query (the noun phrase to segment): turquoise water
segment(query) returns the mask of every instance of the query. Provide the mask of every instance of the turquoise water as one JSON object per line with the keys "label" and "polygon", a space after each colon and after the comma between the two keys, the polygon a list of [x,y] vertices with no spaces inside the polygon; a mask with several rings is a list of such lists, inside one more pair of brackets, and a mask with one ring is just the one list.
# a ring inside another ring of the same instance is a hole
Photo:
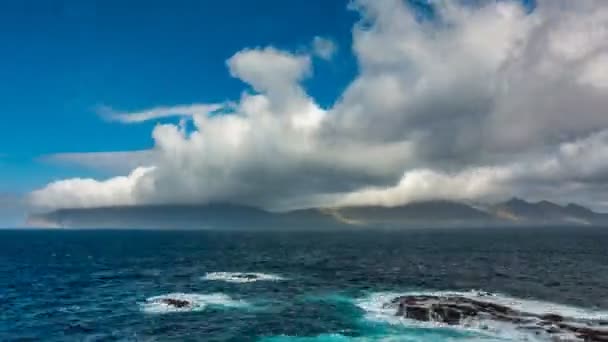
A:
{"label": "turquoise water", "polygon": [[[384,305],[397,295],[410,293],[452,293],[473,297],[478,289],[495,293],[492,300],[531,312],[554,312],[581,319],[608,319],[608,231],[576,229],[514,230],[457,230],[361,231],[349,233],[271,233],[127,231],[0,231],[0,340],[91,341],[222,341],[304,342],[332,341],[544,341],[543,337],[493,322],[476,321],[466,326],[451,327],[410,321],[394,316],[394,310]],[[162,298],[188,299],[193,305],[181,309],[163,305]],[[255,274],[244,278],[244,272]]]}

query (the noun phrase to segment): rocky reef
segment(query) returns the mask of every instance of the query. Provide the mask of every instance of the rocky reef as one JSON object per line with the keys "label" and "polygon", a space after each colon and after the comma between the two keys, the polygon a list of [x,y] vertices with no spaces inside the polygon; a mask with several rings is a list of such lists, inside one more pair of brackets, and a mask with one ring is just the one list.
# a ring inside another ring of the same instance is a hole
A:
{"label": "rocky reef", "polygon": [[171,306],[177,308],[185,308],[190,307],[193,305],[190,301],[181,299],[169,298],[165,298],[160,300],[160,302],[166,305]]}
{"label": "rocky reef", "polygon": [[585,320],[566,317],[556,313],[549,312],[541,314],[522,311],[503,304],[493,302],[491,294],[482,293],[473,298],[462,296],[414,295],[399,296],[386,305],[397,310],[395,315],[418,321],[450,325],[473,326],[489,329],[485,322],[489,324],[493,322],[512,325],[516,329],[523,329],[549,341],[572,342],[608,342],[608,320]]}

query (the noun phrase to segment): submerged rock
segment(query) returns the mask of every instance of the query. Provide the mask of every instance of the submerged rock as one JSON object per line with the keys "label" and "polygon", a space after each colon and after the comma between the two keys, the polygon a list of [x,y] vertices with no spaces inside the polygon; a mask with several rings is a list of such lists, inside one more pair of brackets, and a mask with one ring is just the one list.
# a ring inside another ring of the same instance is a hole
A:
{"label": "submerged rock", "polygon": [[232,276],[236,278],[238,279],[251,280],[257,280],[260,278],[257,274],[249,273],[244,273],[242,274],[236,274]]}
{"label": "submerged rock", "polygon": [[467,326],[474,320],[492,321],[511,324],[518,329],[532,330],[536,335],[545,335],[549,340],[560,341],[608,342],[608,328],[599,321],[586,321],[567,318],[555,313],[537,314],[522,311],[500,304],[495,303],[490,300],[484,300],[486,296],[481,295],[475,298],[460,296],[408,295],[394,298],[389,306],[396,306],[396,315],[418,321]]}
{"label": "submerged rock", "polygon": [[169,298],[165,298],[160,301],[164,304],[178,308],[183,308],[192,306],[192,303],[189,301],[181,299]]}

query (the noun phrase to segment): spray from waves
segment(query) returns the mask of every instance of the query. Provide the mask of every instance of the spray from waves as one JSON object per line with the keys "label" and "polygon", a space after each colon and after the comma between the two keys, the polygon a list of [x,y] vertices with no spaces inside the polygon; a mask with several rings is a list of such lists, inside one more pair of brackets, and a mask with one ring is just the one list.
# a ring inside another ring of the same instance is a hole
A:
{"label": "spray from waves", "polygon": [[[608,321],[608,312],[602,311],[597,311],[543,301],[522,299],[500,294],[493,294],[477,291],[462,292],[454,291],[413,291],[404,293],[386,292],[374,293],[366,297],[355,300],[355,304],[366,312],[364,318],[371,322],[390,324],[394,326],[415,327],[430,329],[454,329],[478,334],[478,339],[484,341],[492,341],[496,340],[509,341],[554,341],[556,336],[540,335],[534,331],[527,331],[509,322],[502,322],[481,317],[473,320],[468,320],[457,326],[434,322],[421,322],[396,315],[395,305],[391,303],[393,299],[404,295],[415,296],[461,297],[488,302],[509,307],[517,311],[525,312],[538,315],[551,314],[556,314],[562,317],[578,321]],[[578,341],[577,336],[560,336],[568,341]]]}
{"label": "spray from waves", "polygon": [[232,308],[245,307],[250,304],[242,300],[236,300],[227,295],[221,293],[205,294],[177,293],[170,293],[162,295],[147,298],[145,302],[140,305],[142,311],[149,314],[157,314],[179,312],[193,312],[202,311],[211,306]]}
{"label": "spray from waves", "polygon": [[383,334],[368,336],[348,336],[340,334],[323,334],[310,337],[288,336],[274,336],[261,339],[259,342],[418,342],[422,341],[427,342],[450,342],[463,341],[472,342],[505,341],[503,340],[494,340],[482,339],[471,336],[448,336],[444,333],[425,333],[421,334],[416,332],[406,333]]}
{"label": "spray from waves", "polygon": [[389,336],[360,337],[351,337],[340,334],[322,334],[317,336],[309,337],[285,336],[275,336],[261,339],[260,342],[352,342],[373,342],[377,341],[388,342],[409,342],[420,341],[413,338],[409,339],[401,337]]}
{"label": "spray from waves", "polygon": [[599,311],[543,301],[517,298],[506,295],[473,290],[471,291],[409,291],[404,293],[390,292],[384,292],[374,293],[362,299],[357,300],[357,305],[370,313],[375,313],[380,315],[387,312],[392,312],[393,317],[395,311],[385,305],[395,298],[404,295],[419,296],[458,297],[480,300],[510,307],[518,311],[522,311],[540,315],[550,313],[554,313],[569,318],[585,320],[608,320],[608,311]]}
{"label": "spray from waves", "polygon": [[263,338],[258,342],[342,342],[351,341],[346,336],[338,334],[323,334],[318,336],[310,337],[305,337],[289,336],[285,335],[277,336]]}
{"label": "spray from waves", "polygon": [[221,281],[233,283],[249,283],[259,281],[283,281],[287,279],[277,275],[273,274],[252,272],[250,273],[236,272],[211,272],[202,277],[203,280],[212,281]]}

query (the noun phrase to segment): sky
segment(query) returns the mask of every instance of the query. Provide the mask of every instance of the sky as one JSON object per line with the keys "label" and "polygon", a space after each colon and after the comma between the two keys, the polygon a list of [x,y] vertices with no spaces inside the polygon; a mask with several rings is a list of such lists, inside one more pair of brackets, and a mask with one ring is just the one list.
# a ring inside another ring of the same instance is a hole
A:
{"label": "sky", "polygon": [[25,1],[0,4],[0,225],[17,225],[27,212],[73,207],[180,203],[234,202],[273,210],[336,205],[399,205],[414,201],[440,199],[491,203],[514,196],[585,204],[597,210],[608,210],[608,21],[608,3],[601,0],[467,0],[241,1]]}

